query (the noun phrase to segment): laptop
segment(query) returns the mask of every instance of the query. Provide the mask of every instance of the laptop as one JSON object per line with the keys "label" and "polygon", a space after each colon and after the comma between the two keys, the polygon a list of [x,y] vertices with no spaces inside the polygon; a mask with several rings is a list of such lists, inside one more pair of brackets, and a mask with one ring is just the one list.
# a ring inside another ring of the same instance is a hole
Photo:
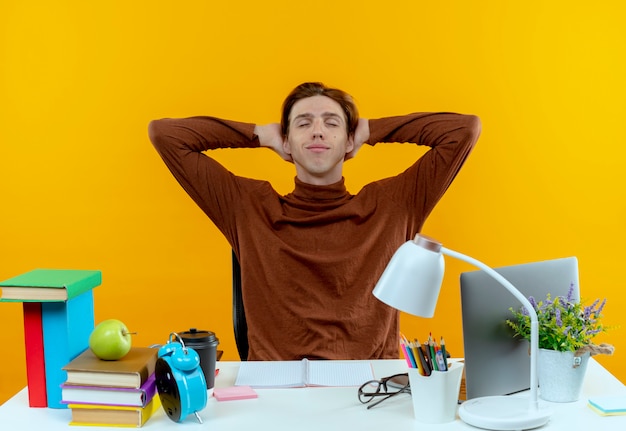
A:
{"label": "laptop", "polygon": [[[513,337],[512,329],[506,324],[506,320],[513,317],[510,308],[518,309],[523,305],[508,290],[483,270],[461,273],[460,280],[464,353],[465,351],[465,379],[467,399],[485,396],[500,395],[507,395],[529,389],[530,375],[529,344],[524,340]],[[574,286],[573,299],[579,301],[580,295],[577,257],[569,257],[558,259],[494,268],[499,273],[509,281],[526,297],[533,296],[537,301],[543,300],[549,292],[553,298],[557,296],[567,296],[571,284]]]}

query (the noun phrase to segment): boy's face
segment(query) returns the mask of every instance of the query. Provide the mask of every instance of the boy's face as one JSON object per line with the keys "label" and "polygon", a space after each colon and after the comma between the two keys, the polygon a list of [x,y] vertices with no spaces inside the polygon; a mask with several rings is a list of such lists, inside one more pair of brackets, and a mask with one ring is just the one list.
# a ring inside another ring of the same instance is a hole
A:
{"label": "boy's face", "polygon": [[346,119],[341,106],[333,100],[325,96],[314,96],[299,100],[294,104],[289,117],[289,132],[283,144],[285,152],[290,154],[295,164],[298,178],[305,183],[320,185],[333,184],[342,178],[342,167],[345,156],[352,150],[354,145],[353,138],[348,135]]}

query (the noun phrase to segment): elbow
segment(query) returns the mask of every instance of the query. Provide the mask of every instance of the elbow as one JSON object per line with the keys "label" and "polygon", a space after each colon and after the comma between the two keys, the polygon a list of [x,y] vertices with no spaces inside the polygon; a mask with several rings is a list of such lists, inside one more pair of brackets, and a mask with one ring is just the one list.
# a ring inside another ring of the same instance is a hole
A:
{"label": "elbow", "polygon": [[464,142],[468,145],[470,149],[475,146],[480,136],[482,129],[482,125],[481,121],[479,117],[475,115],[464,115],[464,121],[465,123],[463,127],[458,130],[463,134],[459,136],[460,141]]}
{"label": "elbow", "polygon": [[159,137],[163,135],[162,128],[162,120],[152,120],[148,125],[148,136],[151,142],[154,144],[159,141]]}
{"label": "elbow", "polygon": [[172,133],[172,127],[168,119],[159,119],[157,120],[152,120],[148,125],[148,136],[150,140],[154,147],[158,149],[163,147],[167,145],[171,140]]}
{"label": "elbow", "polygon": [[467,124],[468,133],[472,136],[474,140],[477,140],[481,133],[482,129],[482,125],[481,121],[479,117],[475,115],[468,115],[468,126]]}

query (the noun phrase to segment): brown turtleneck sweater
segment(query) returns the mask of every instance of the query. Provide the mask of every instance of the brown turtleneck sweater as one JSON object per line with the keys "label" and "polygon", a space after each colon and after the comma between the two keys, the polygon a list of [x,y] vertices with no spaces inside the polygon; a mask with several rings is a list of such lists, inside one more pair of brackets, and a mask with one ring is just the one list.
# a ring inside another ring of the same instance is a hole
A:
{"label": "brown turtleneck sweater", "polygon": [[428,215],[447,189],[473,147],[480,133],[480,122],[476,116],[447,113],[419,113],[403,116],[369,120],[371,145],[381,142],[406,142],[433,147],[405,171],[397,176],[368,184],[356,195],[349,194],[342,181],[328,186],[317,186],[303,183],[296,178],[294,192],[280,196],[268,182],[236,176],[204,153],[207,149],[259,147],[258,139],[253,133],[254,125],[208,117],[154,120],[150,123],[149,132],[153,144],[176,179],[225,236],[235,251],[242,269],[242,288],[248,326],[249,360],[291,360],[303,358],[350,359],[398,358],[399,313],[377,300],[371,293],[375,284],[395,250],[419,231]]}

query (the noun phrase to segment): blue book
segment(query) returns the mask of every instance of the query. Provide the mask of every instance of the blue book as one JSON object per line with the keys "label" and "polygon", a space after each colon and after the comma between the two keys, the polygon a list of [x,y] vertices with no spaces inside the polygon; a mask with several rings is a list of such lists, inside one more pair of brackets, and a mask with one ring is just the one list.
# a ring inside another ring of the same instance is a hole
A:
{"label": "blue book", "polygon": [[62,368],[77,356],[88,348],[89,337],[94,328],[94,313],[93,290],[89,290],[64,302],[42,302],[42,322],[46,383],[48,408],[67,408],[67,404],[62,403],[61,385],[65,382],[67,375]]}

